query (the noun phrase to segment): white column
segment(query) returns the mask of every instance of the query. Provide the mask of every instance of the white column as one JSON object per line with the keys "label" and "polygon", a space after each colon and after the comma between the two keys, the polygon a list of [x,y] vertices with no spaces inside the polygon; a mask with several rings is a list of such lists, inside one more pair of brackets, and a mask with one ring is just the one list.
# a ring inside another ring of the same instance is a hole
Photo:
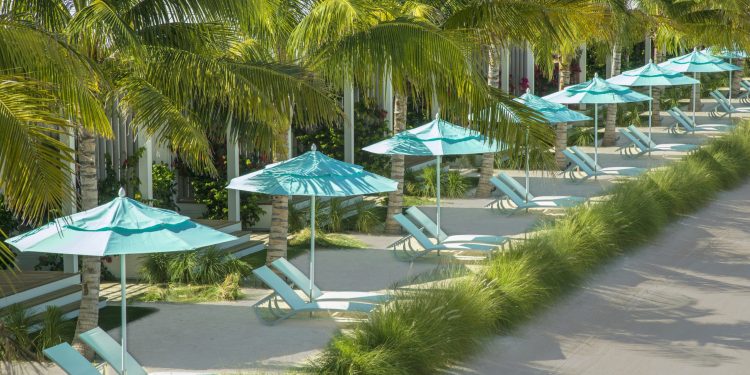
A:
{"label": "white column", "polygon": [[500,65],[501,63],[501,89],[507,93],[511,92],[510,91],[510,48],[504,46],[501,50]]}
{"label": "white column", "polygon": [[534,80],[535,76],[534,61],[534,56],[530,44],[527,43],[526,48],[526,70],[525,75],[528,81],[530,91],[533,95],[534,89],[535,84]]}
{"label": "white column", "polygon": [[[63,271],[66,273],[76,273],[79,271],[78,266],[78,255],[63,255]],[[75,130],[69,129],[70,133],[66,133],[60,136],[60,140],[72,150],[75,155],[76,149],[76,143]],[[76,191],[77,185],[76,164],[74,160],[69,163],[70,172],[69,181],[74,192]],[[64,207],[63,215],[70,215],[77,212],[76,195],[73,195],[73,199]]]}
{"label": "white column", "polygon": [[652,57],[652,42],[651,38],[648,34],[645,39],[644,53],[645,63],[646,64],[647,64],[651,61]]}
{"label": "white column", "polygon": [[389,129],[393,129],[393,114],[394,110],[393,103],[394,99],[392,78],[389,67],[385,69],[383,83],[384,87],[383,90],[384,92],[383,109],[387,112],[385,120],[387,124]]}
{"label": "white column", "polygon": [[153,144],[153,140],[144,133],[140,134],[136,135],[138,148],[144,147],[144,151],[139,159],[138,172],[140,183],[139,189],[144,200],[153,200],[153,181],[152,170],[154,150]]}
{"label": "white column", "polygon": [[345,118],[344,123],[344,161],[351,163],[354,163],[354,89],[352,80],[347,78],[344,83],[343,98],[343,102]]}
{"label": "white column", "polygon": [[290,127],[287,132],[287,159],[289,159],[293,158],[293,150],[294,146],[293,143],[294,139],[293,130],[290,125]]}
{"label": "white column", "polygon": [[[227,181],[239,176],[239,147],[236,141],[231,137],[231,124],[227,129],[226,143],[227,151]],[[233,221],[240,221],[240,194],[239,190],[228,189],[228,220]],[[231,123],[231,114],[230,116],[230,125]]]}

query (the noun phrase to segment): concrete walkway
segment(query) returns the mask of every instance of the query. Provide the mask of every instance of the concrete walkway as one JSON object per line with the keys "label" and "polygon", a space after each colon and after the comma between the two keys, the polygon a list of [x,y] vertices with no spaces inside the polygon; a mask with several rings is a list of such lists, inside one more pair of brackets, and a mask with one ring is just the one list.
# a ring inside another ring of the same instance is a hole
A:
{"label": "concrete walkway", "polygon": [[695,215],[669,226],[660,237],[650,245],[618,260],[589,281],[588,285],[556,305],[510,336],[498,337],[488,344],[484,352],[454,372],[469,374],[724,374],[747,374],[750,366],[750,235],[750,183],[738,189],[721,194],[715,202]]}

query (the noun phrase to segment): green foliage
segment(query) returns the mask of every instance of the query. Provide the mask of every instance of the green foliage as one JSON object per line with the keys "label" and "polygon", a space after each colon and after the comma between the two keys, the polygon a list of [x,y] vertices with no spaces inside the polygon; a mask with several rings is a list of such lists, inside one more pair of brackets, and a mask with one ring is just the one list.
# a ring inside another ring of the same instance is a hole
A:
{"label": "green foliage", "polygon": [[47,306],[41,323],[42,327],[36,337],[36,347],[40,350],[51,347],[66,341],[74,327],[72,320],[65,320],[62,310],[57,306]]}
{"label": "green foliage", "polygon": [[26,309],[21,304],[14,304],[3,309],[0,320],[0,357],[5,360],[24,359],[31,359],[34,352],[33,339],[29,333],[29,329],[31,325],[31,319]]}
{"label": "green foliage", "polygon": [[218,297],[222,300],[234,301],[240,299],[243,295],[241,291],[240,285],[241,275],[238,273],[231,273],[225,277],[225,279],[219,287],[218,290]]}
{"label": "green foliage", "polygon": [[457,171],[450,171],[445,174],[444,183],[441,178],[441,184],[444,184],[444,189],[440,192],[444,192],[444,196],[448,198],[462,198],[464,197],[469,186],[467,180]]}
{"label": "green foliage", "polygon": [[[431,166],[421,169],[418,176],[415,172],[405,173],[405,187],[407,194],[420,197],[429,198],[434,198],[437,194],[437,181],[436,168]],[[441,175],[441,196],[449,198],[459,198],[464,197],[469,187],[469,182],[457,171],[443,171]]]}
{"label": "green foliage", "polygon": [[357,203],[357,214],[356,218],[355,227],[356,231],[363,233],[371,233],[375,226],[379,224],[379,219],[375,211],[374,207],[370,207],[366,201],[362,201]]}
{"label": "green foliage", "polygon": [[11,211],[7,209],[5,202],[5,196],[2,194],[0,194],[0,232],[5,235],[8,236],[12,235],[15,231],[17,227],[21,224],[17,217]]}
{"label": "green foliage", "polygon": [[[316,233],[315,243],[317,248],[350,249],[365,248],[367,245],[353,237],[345,234],[335,233],[328,233],[318,230]],[[310,244],[311,232],[309,228],[306,228],[291,235],[291,237],[288,242],[289,249],[310,249]]]}
{"label": "green foliage", "polygon": [[343,227],[343,219],[344,209],[342,205],[343,200],[339,198],[331,198],[328,202],[328,208],[327,223],[326,227],[328,231],[333,232],[341,232]]}
{"label": "green foliage", "polygon": [[152,167],[153,195],[153,206],[176,211],[179,210],[175,202],[176,188],[176,174],[166,163],[155,163]]}
{"label": "green foliage", "polygon": [[59,254],[51,254],[45,254],[38,257],[38,263],[34,266],[34,270],[39,271],[39,270],[56,271],[62,271],[64,266],[64,260],[63,255]]}
{"label": "green foliage", "polygon": [[368,321],[356,325],[350,332],[336,336],[325,350],[311,365],[311,371],[327,374],[420,374],[435,373],[451,364],[472,354],[474,349],[497,328],[504,333],[522,323],[581,283],[589,274],[619,254],[630,251],[658,235],[669,222],[696,210],[709,201],[718,191],[735,186],[750,177],[750,123],[745,123],[730,134],[712,140],[701,149],[664,168],[660,168],[615,186],[604,201],[568,209],[563,217],[546,224],[525,241],[515,243],[501,255],[489,259],[477,275],[455,275],[449,287],[442,283],[439,288],[422,288],[409,293],[397,292],[395,301],[374,312]]}
{"label": "green foliage", "polygon": [[[197,177],[191,182],[194,190],[196,202],[206,206],[206,211],[203,217],[207,219],[224,220],[228,219],[228,192],[226,188],[227,184],[226,179],[221,178]],[[241,199],[240,214],[243,227],[248,228],[253,226],[265,212],[259,205],[261,198],[259,194],[242,192],[240,193]]]}
{"label": "green foliage", "polygon": [[[97,182],[99,205],[110,201],[118,196],[119,189],[123,187],[129,196],[137,200],[141,200],[140,189],[140,179],[138,175],[138,171],[139,161],[146,149],[142,147],[135,151],[135,153],[127,158],[119,165],[115,166],[111,157],[108,153],[104,155],[104,159],[105,177]],[[118,180],[118,171],[120,176]]]}
{"label": "green foliage", "polygon": [[152,284],[174,283],[208,285],[218,284],[225,280],[229,274],[238,274],[242,277],[248,276],[251,270],[250,266],[245,262],[214,248],[208,248],[201,251],[174,253],[148,254],[140,271],[141,279]]}

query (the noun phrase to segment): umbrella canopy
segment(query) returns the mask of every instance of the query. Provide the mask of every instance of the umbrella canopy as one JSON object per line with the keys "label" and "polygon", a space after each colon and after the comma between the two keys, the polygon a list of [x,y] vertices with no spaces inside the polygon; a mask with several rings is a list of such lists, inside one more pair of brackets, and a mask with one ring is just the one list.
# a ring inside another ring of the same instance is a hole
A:
{"label": "umbrella canopy", "polygon": [[619,75],[605,80],[609,83],[624,86],[662,86],[683,85],[698,84],[699,81],[684,75],[678,72],[667,69],[652,62],[649,63],[639,68],[627,71]]}
{"label": "umbrella canopy", "polygon": [[125,255],[137,254],[186,251],[234,240],[236,237],[193,222],[187,217],[172,211],[151,207],[126,197],[122,188],[119,197],[108,203],[89,210],[58,219],[36,229],[5,241],[23,252],[37,252],[91,256]]}
{"label": "umbrella canopy", "polygon": [[[451,123],[440,118],[438,114],[434,120],[421,126],[397,134],[390,138],[363,148],[363,150],[377,154],[423,156],[435,156],[437,164],[436,183],[436,206],[437,212],[436,233],[440,232],[441,215],[440,211],[441,181],[441,158],[445,155],[458,155],[495,153],[504,149],[505,145],[500,142],[489,140],[478,132]],[[437,242],[441,241],[438,235]]]}
{"label": "umbrella canopy", "polygon": [[718,50],[714,49],[712,46],[701,51],[702,53],[713,56],[726,59],[744,59],[748,57],[747,53],[745,51],[737,49],[731,50],[726,49]]}
{"label": "umbrella canopy", "polygon": [[370,194],[395,191],[399,182],[365,171],[361,166],[336,160],[316,151],[316,146],[312,145],[312,150],[294,158],[278,163],[267,165],[264,169],[231,179],[227,188],[237,190],[276,195],[298,195],[311,197],[310,212],[311,233],[310,246],[310,296],[313,296],[315,255],[315,202],[316,196],[338,197]]}
{"label": "umbrella canopy", "polygon": [[650,101],[650,97],[636,92],[626,87],[613,84],[599,78],[596,73],[592,80],[579,84],[567,87],[563,90],[543,97],[543,99],[556,103],[567,104],[594,104],[595,115],[594,120],[595,129],[594,134],[595,158],[595,164],[598,164],[598,104],[611,104]]}
{"label": "umbrella canopy", "polygon": [[658,64],[661,67],[675,72],[686,73],[713,73],[720,72],[741,70],[741,68],[735,65],[727,63],[717,57],[711,56],[695,49],[691,53],[670,59],[665,62]]}
{"label": "umbrella canopy", "polygon": [[[697,80],[659,66],[651,61],[649,63],[637,69],[627,71],[617,76],[607,79],[607,82],[625,86],[649,86],[649,96],[651,96],[653,86],[694,85],[701,82]],[[651,139],[652,119],[652,104],[649,100],[649,139]]]}
{"label": "umbrella canopy", "polygon": [[5,241],[22,252],[38,252],[94,256],[121,255],[120,263],[121,293],[121,323],[122,367],[119,373],[125,373],[125,354],[127,350],[126,309],[127,304],[125,279],[126,269],[126,255],[133,254],[185,251],[235,240],[237,237],[192,222],[189,218],[172,211],[151,207],[126,197],[125,190],[121,188],[118,197],[109,203],[78,213],[58,219],[39,228]]}
{"label": "umbrella canopy", "polygon": [[365,171],[361,166],[336,160],[316,151],[313,145],[313,150],[294,158],[279,163],[267,165],[264,169],[235,178],[230,181],[228,188],[232,189],[273,195],[302,196],[319,196],[338,197],[371,194],[393,191],[397,189],[397,182],[381,176]]}
{"label": "umbrella canopy", "polygon": [[424,156],[434,156],[493,153],[497,152],[505,147],[501,143],[489,140],[478,132],[451,123],[442,119],[437,116],[434,120],[426,124],[397,134],[390,138],[366,147],[362,150],[378,154]]}
{"label": "umbrella canopy", "polygon": [[565,105],[549,101],[535,95],[531,94],[529,89],[527,89],[525,94],[513,100],[537,111],[551,124],[572,122],[587,121],[592,119],[592,118],[579,112],[570,109]]}
{"label": "umbrella canopy", "polygon": [[596,73],[592,80],[579,84],[567,87],[563,90],[546,96],[541,98],[551,102],[563,104],[613,104],[646,101],[652,98],[634,91],[629,88],[609,83],[601,78]]}

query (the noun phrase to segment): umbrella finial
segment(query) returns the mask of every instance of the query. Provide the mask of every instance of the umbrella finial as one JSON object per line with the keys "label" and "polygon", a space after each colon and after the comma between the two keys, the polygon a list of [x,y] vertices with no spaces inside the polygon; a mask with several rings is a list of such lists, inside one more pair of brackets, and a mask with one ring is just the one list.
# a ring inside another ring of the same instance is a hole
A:
{"label": "umbrella finial", "polygon": [[124,188],[125,187],[120,187],[119,192],[118,190],[118,195],[121,199],[122,198],[126,197],[126,192]]}
{"label": "umbrella finial", "polygon": [[441,111],[437,110],[435,116],[435,120],[439,120],[440,118],[440,112]]}
{"label": "umbrella finial", "polygon": [[317,151],[317,146],[313,143],[311,147],[311,151]]}
{"label": "umbrella finial", "polygon": [[526,94],[530,94],[531,93],[530,91],[530,87],[527,87],[525,91]]}
{"label": "umbrella finial", "polygon": [[651,58],[649,58],[649,64],[653,64],[653,59]]}
{"label": "umbrella finial", "polygon": [[595,72],[594,74],[594,78],[598,78],[598,72]]}

